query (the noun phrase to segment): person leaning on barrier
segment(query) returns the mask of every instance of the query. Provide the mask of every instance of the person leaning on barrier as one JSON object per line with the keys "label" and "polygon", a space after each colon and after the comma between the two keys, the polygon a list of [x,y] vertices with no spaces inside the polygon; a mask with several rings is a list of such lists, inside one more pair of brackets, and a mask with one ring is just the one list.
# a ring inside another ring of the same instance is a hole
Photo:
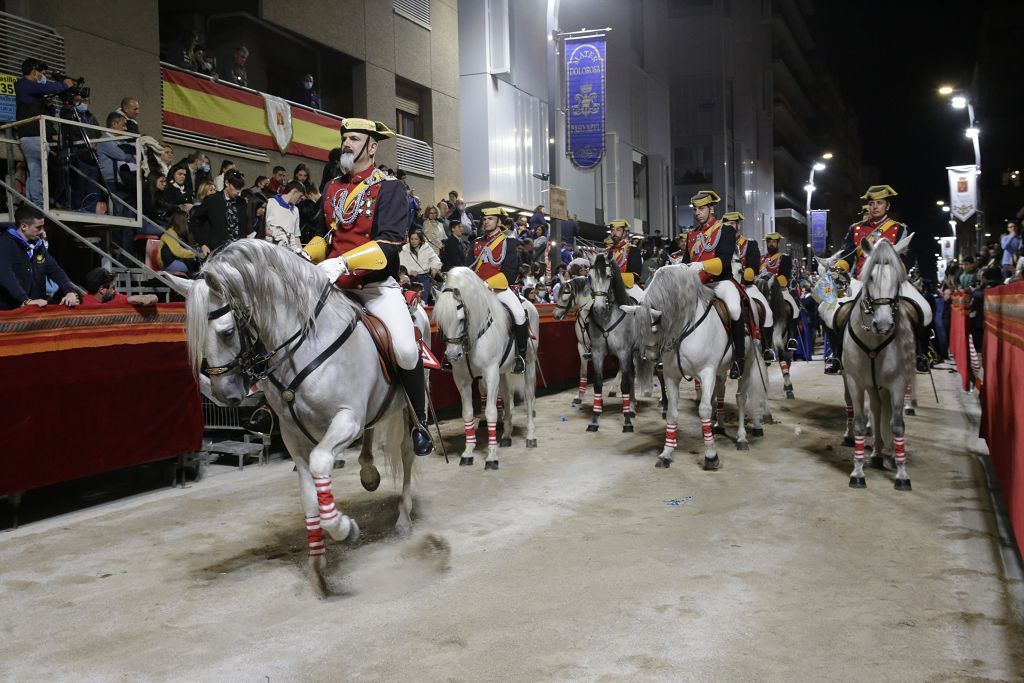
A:
{"label": "person leaning on barrier", "polygon": [[86,274],[85,281],[86,294],[83,298],[82,303],[83,307],[126,304],[149,306],[158,303],[158,298],[155,294],[125,295],[117,292],[114,274],[101,266],[90,271]]}
{"label": "person leaning on barrier", "polygon": [[46,280],[50,277],[57,285],[61,304],[72,308],[80,304],[75,287],[66,274],[49,252],[43,239],[44,229],[44,214],[34,207],[25,205],[15,211],[15,225],[8,227],[4,234],[0,235],[0,310],[10,310],[25,306],[45,307],[48,303],[46,296]]}

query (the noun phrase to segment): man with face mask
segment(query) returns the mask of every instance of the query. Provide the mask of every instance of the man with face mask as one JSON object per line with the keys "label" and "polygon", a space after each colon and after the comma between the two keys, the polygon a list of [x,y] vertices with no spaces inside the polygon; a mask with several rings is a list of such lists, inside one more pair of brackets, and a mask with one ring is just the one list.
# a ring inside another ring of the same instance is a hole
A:
{"label": "man with face mask", "polygon": [[321,101],[320,94],[315,88],[313,74],[306,73],[303,77],[301,87],[296,93],[295,100],[300,103],[317,109],[321,109]]}
{"label": "man with face mask", "polygon": [[[327,258],[318,264],[329,278],[360,301],[370,313],[382,320],[390,332],[401,381],[407,393],[415,415],[411,432],[414,451],[417,455],[426,455],[434,448],[431,439],[423,425],[426,421],[426,392],[422,361],[413,323],[399,284],[399,254],[407,235],[408,209],[404,185],[376,167],[374,160],[380,141],[393,137],[394,133],[383,123],[360,118],[346,118],[341,127],[340,175],[328,183],[324,194],[323,215],[328,232]],[[312,246],[307,244],[306,251],[315,263],[323,254],[315,254]]]}
{"label": "man with face mask", "polygon": [[778,233],[771,233],[765,236],[766,254],[761,258],[759,266],[759,273],[764,276],[774,276],[778,282],[784,300],[790,305],[792,313],[790,320],[785,322],[787,329],[787,350],[792,351],[797,349],[796,332],[796,322],[799,318],[800,309],[789,288],[789,284],[792,277],[792,257],[787,254],[781,254],[780,249],[782,235]]}
{"label": "man with face mask", "polygon": [[738,285],[733,278],[731,266],[736,246],[736,234],[733,227],[725,225],[715,217],[715,205],[722,200],[713,190],[702,190],[691,198],[695,221],[695,227],[688,235],[686,248],[682,256],[682,262],[695,264],[702,270],[701,279],[715,290],[716,296],[726,303],[731,321],[731,339],[733,350],[732,363],[729,375],[731,379],[737,379],[741,376],[745,360],[745,332],[742,318],[743,304]]}
{"label": "man with face mask", "polygon": [[[23,77],[15,82],[16,113],[15,120],[23,120],[48,113],[46,98],[59,93],[74,85],[75,81],[65,78],[63,82],[49,82],[44,72],[48,67],[38,59],[28,58],[22,64]],[[42,161],[41,154],[42,146],[39,122],[35,121],[17,127],[15,131],[28,168],[28,177],[26,183],[26,195],[33,204],[41,205],[43,196],[42,187]]]}
{"label": "man with face mask", "polygon": [[608,226],[612,245],[606,250],[607,256],[616,266],[620,272],[629,297],[636,303],[642,303],[644,293],[639,285],[640,275],[643,265],[642,255],[639,248],[631,244],[629,238],[629,221],[622,219],[611,221]]}
{"label": "man with face mask", "polygon": [[734,259],[734,263],[738,262],[740,272],[738,279],[748,297],[761,302],[764,310],[764,318],[761,322],[763,351],[765,359],[769,361],[775,357],[770,341],[774,321],[772,311],[767,301],[755,285],[754,280],[761,261],[760,251],[757,242],[749,239],[742,234],[742,223],[745,218],[741,212],[733,211],[723,214],[722,221],[724,225],[732,227],[736,234],[736,255]]}
{"label": "man with face mask", "polygon": [[[832,339],[835,355],[827,361],[825,370],[827,374],[837,374],[841,369],[843,329],[833,329],[834,312],[838,306],[855,298],[861,289],[860,276],[866,257],[860,246],[862,239],[872,244],[883,238],[895,245],[908,235],[907,226],[889,218],[890,199],[898,194],[890,185],[872,185],[861,198],[867,201],[867,220],[852,226],[846,236],[845,244],[846,254],[833,266],[837,270],[844,271],[851,274],[850,286],[847,296],[837,301],[837,306],[822,310],[822,318],[828,329],[833,331]],[[930,366],[928,351],[931,335],[932,314],[931,307],[920,292],[906,279],[900,287],[900,296],[911,301],[918,310],[918,319],[915,325],[917,344],[916,370],[927,374]]]}
{"label": "man with face mask", "polygon": [[482,209],[481,236],[473,242],[473,269],[480,278],[484,280],[500,301],[512,313],[516,351],[513,373],[520,374],[525,372],[525,357],[528,340],[528,330],[526,313],[517,295],[509,289],[509,283],[515,280],[520,264],[514,233],[507,233],[502,230],[501,220],[509,218],[504,209],[498,207]]}

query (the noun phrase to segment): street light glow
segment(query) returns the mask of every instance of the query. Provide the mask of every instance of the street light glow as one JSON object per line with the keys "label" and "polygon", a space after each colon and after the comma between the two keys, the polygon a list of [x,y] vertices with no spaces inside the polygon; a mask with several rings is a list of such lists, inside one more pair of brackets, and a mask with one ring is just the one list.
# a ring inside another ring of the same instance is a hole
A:
{"label": "street light glow", "polygon": [[831,160],[834,156],[832,152],[827,152],[823,154],[821,158],[825,160]]}
{"label": "street light glow", "polygon": [[947,213],[950,212],[950,207],[946,206],[942,206],[941,209],[942,211]]}
{"label": "street light glow", "polygon": [[944,85],[938,88],[938,92],[940,95],[947,96],[953,94],[953,88],[948,85]]}
{"label": "street light glow", "polygon": [[815,171],[823,171],[826,167],[825,163],[820,162],[816,162],[813,167]]}
{"label": "street light glow", "polygon": [[808,183],[804,187],[805,192],[811,193],[815,191],[816,187],[812,184]]}
{"label": "street light glow", "polygon": [[967,138],[974,139],[978,137],[980,130],[976,127],[970,127],[965,130],[965,135]]}
{"label": "street light glow", "polygon": [[942,200],[937,200],[936,203],[937,206],[944,206],[945,202]]}
{"label": "street light glow", "polygon": [[967,103],[966,97],[958,95],[953,97],[951,101],[953,108],[958,109],[962,109],[966,107]]}

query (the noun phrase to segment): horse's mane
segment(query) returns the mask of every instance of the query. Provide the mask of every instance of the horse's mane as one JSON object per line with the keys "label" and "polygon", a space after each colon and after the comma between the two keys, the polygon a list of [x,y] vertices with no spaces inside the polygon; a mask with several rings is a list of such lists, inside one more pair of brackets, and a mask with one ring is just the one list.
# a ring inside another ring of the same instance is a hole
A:
{"label": "horse's mane", "polygon": [[866,284],[872,280],[874,269],[879,266],[891,266],[895,275],[897,284],[902,284],[907,278],[906,272],[899,254],[892,243],[885,239],[880,239],[873,246],[871,251],[862,268],[861,275],[861,281]]}
{"label": "horse's mane", "polygon": [[774,312],[783,311],[784,301],[782,294],[782,289],[775,277],[761,278],[755,282],[759,290],[768,302],[770,310]]}
{"label": "horse's mane", "polygon": [[665,338],[676,338],[698,317],[698,311],[703,311],[715,298],[713,290],[703,285],[700,280],[699,271],[686,264],[664,266],[656,270],[645,292],[643,306],[648,313],[653,309],[662,312],[659,325],[665,334]]}
{"label": "horse's mane", "polygon": [[467,331],[474,337],[485,323],[489,313],[493,320],[493,325],[497,325],[506,330],[509,323],[503,307],[495,296],[492,296],[486,283],[472,270],[466,267],[451,268],[446,277],[444,286],[433,309],[433,319],[446,334],[457,332],[458,318],[458,302],[453,294],[457,290],[464,306],[467,318],[476,329]]}
{"label": "horse's mane", "polygon": [[619,269],[615,266],[614,262],[603,253],[598,253],[595,258],[590,272],[609,280],[609,289],[614,299],[615,303],[621,306],[629,303],[628,296]]}
{"label": "horse's mane", "polygon": [[[189,352],[193,367],[198,369],[202,356],[208,323],[209,301],[211,295],[231,305],[237,316],[250,316],[260,338],[267,344],[301,329],[312,328],[315,309],[320,293],[328,280],[319,268],[285,248],[257,239],[244,239],[232,243],[214,253],[203,266],[201,279],[192,286],[187,299],[187,329]],[[347,321],[357,314],[359,308],[346,297],[336,296],[331,299],[334,307]]]}

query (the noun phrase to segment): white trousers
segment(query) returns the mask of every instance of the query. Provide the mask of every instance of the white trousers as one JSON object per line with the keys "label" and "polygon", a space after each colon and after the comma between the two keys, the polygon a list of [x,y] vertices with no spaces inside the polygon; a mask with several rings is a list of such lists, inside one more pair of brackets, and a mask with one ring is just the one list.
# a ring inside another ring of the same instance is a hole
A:
{"label": "white trousers", "polygon": [[356,297],[370,313],[382,320],[390,333],[397,363],[402,369],[411,370],[416,368],[420,357],[419,350],[416,342],[415,329],[407,304],[400,287],[394,279],[390,277],[385,281],[367,285],[360,289],[345,290]]}
{"label": "white trousers", "polygon": [[716,296],[724,301],[727,306],[731,320],[738,321],[741,315],[741,301],[740,294],[736,285],[733,281],[726,280],[717,282],[709,283],[709,285],[715,292]]}
{"label": "white trousers", "polygon": [[758,288],[753,285],[745,286],[745,290],[749,298],[761,302],[765,311],[765,320],[759,321],[762,326],[770,327],[774,325],[773,313],[770,306]]}
{"label": "white trousers", "polygon": [[[913,301],[923,315],[923,326],[926,327],[932,323],[932,312],[931,307],[921,293],[908,281],[904,281],[901,285],[900,290],[900,297]],[[863,287],[862,282],[858,279],[851,280],[847,295],[837,301],[837,305],[854,299]],[[822,317],[828,327],[832,329],[832,320],[834,317],[834,307],[829,313],[827,318],[823,315]]]}
{"label": "white trousers", "polygon": [[495,294],[500,302],[506,306],[511,311],[513,319],[515,325],[520,325],[526,322],[526,312],[518,296],[509,288],[504,290],[496,290]]}
{"label": "white trousers", "polygon": [[626,288],[627,295],[639,304],[643,302],[644,298],[644,290],[635,284],[631,287]]}

